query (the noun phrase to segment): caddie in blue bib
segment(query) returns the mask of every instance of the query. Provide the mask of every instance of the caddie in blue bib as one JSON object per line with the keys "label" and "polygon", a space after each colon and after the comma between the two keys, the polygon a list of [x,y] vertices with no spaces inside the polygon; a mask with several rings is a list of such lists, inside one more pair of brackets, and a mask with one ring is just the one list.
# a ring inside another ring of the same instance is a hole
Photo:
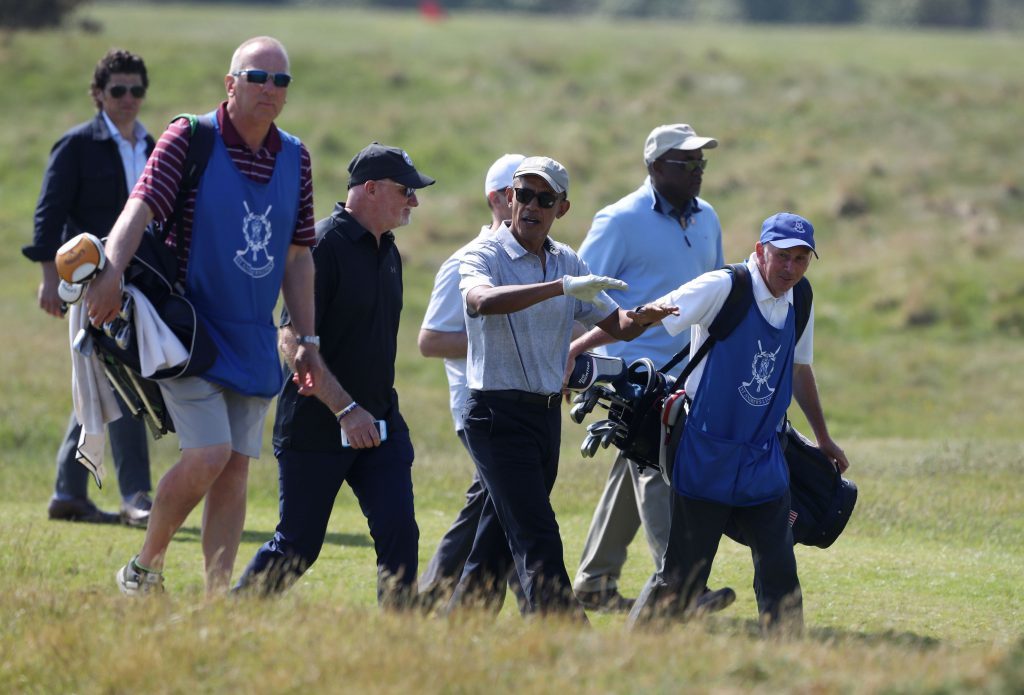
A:
{"label": "caddie in blue bib", "polygon": [[283,379],[277,352],[277,331],[273,321],[273,312],[281,287],[299,203],[300,142],[280,129],[282,149],[277,155],[272,178],[264,184],[254,182],[235,168],[219,132],[198,190],[186,282],[186,291],[220,351],[215,364],[202,377],[250,396],[272,397],[278,393]]}
{"label": "caddie in blue bib", "polygon": [[752,506],[779,498],[789,487],[788,470],[775,432],[791,401],[795,326],[794,312],[791,306],[783,328],[777,330],[762,315],[755,302],[751,302],[745,317],[734,331],[711,351],[685,425],[673,472],[673,485],[677,492],[687,497],[735,506]]}

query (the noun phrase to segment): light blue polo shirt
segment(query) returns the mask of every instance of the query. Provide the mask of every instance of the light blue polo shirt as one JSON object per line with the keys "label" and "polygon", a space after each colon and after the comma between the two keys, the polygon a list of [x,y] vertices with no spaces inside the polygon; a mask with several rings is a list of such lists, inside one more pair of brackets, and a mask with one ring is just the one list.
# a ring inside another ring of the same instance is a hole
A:
{"label": "light blue polo shirt", "polygon": [[[652,301],[704,273],[724,266],[721,225],[713,207],[701,198],[695,199],[696,208],[688,212],[685,227],[668,213],[670,206],[655,192],[649,176],[637,190],[598,212],[578,253],[593,273],[618,278],[628,283],[630,289],[609,291],[609,295],[622,307],[631,308]],[[671,336],[661,325],[652,327],[630,342],[617,342],[596,350],[605,354],[622,358],[628,363],[641,357],[651,357],[656,367],[662,367],[686,342],[686,335]],[[685,360],[671,372],[677,376]]]}
{"label": "light blue polo shirt", "polygon": [[[610,312],[573,298],[560,295],[511,314],[465,316],[468,342],[467,381],[470,390],[518,390],[547,395],[561,390],[573,323],[578,321],[589,327],[608,316]],[[483,285],[494,287],[531,284],[561,279],[565,275],[579,276],[589,274],[589,268],[570,247],[548,238],[544,244],[545,266],[543,270],[539,257],[527,251],[513,236],[507,222],[497,232],[470,245],[463,254],[460,266],[460,288],[464,305],[469,289]]]}

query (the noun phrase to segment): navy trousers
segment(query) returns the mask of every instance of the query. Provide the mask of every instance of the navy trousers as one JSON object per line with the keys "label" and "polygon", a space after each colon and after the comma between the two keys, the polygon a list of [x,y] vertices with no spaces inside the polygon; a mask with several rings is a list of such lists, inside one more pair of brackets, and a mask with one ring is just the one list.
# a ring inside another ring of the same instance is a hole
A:
{"label": "navy trousers", "polygon": [[338,453],[325,453],[278,450],[280,520],[273,538],[259,549],[239,580],[236,589],[273,593],[285,590],[316,561],[323,546],[333,505],[343,482],[350,485],[366,518],[377,556],[377,594],[380,605],[406,607],[414,597],[417,570],[419,530],[415,520],[411,470],[414,454],[408,431],[392,432],[379,447],[368,449],[345,449]]}
{"label": "navy trousers", "polygon": [[[108,423],[107,428],[112,456],[117,475],[120,493],[124,499],[138,492],[149,492],[152,488],[146,426],[144,422],[131,416],[120,396],[114,393],[123,417]],[[55,491],[58,495],[75,498],[83,498],[88,496],[88,484],[92,474],[75,459],[81,427],[72,411],[64,437],[56,457],[56,474]]]}
{"label": "navy trousers", "polygon": [[802,601],[789,519],[790,497],[788,490],[783,496],[762,504],[746,507],[736,507],[685,497],[677,493],[673,495],[671,530],[661,575],[652,577],[638,599],[631,614],[631,622],[643,621],[659,613],[683,614],[687,607],[692,607],[707,585],[715,555],[727,524],[731,519],[749,541],[754,569],[754,588],[762,625],[769,629],[784,625],[790,628],[802,627]]}
{"label": "navy trousers", "polygon": [[[451,526],[442,538],[426,569],[419,577],[419,597],[424,606],[447,605],[460,578],[473,545],[486,499],[485,489],[478,474],[474,472],[471,484],[467,490],[465,503]],[[507,581],[492,584],[493,594],[478,596],[484,605],[497,614],[504,605],[506,583],[516,596],[522,610],[522,592],[511,554],[507,554],[507,567],[496,570],[505,574]],[[458,430],[457,435],[461,443],[468,449],[464,430]]]}
{"label": "navy trousers", "polygon": [[473,545],[449,608],[453,611],[464,605],[477,603],[504,586],[508,562],[513,561],[523,592],[524,612],[583,612],[574,595],[565,566],[559,529],[549,497],[557,476],[561,420],[558,402],[551,407],[507,400],[482,392],[474,392],[467,405],[464,425],[469,449],[484,487],[484,502]]}

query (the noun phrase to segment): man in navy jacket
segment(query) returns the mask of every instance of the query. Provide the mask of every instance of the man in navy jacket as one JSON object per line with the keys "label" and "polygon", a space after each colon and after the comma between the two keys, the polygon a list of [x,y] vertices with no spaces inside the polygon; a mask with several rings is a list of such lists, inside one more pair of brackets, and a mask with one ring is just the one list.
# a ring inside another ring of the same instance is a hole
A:
{"label": "man in navy jacket", "polygon": [[[84,231],[103,238],[109,232],[155,144],[137,118],[149,82],[143,58],[126,51],[113,48],[97,63],[90,90],[98,111],[96,117],[69,130],[53,146],[35,213],[33,243],[22,248],[24,256],[40,264],[43,273],[37,296],[40,308],[57,319],[63,316],[54,257],[61,243]],[[51,519],[146,526],[149,515],[151,486],[146,431],[143,422],[126,415],[109,425],[110,442],[122,497],[121,515],[100,511],[87,495],[88,471],[75,460],[81,426],[72,412],[65,436],[57,455],[57,477],[48,512]]]}

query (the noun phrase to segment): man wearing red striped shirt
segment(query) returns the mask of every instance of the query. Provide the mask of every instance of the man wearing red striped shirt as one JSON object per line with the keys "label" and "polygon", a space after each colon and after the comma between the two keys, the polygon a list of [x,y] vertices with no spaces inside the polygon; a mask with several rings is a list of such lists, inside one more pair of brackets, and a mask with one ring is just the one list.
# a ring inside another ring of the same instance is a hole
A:
{"label": "man wearing red striped shirt", "polygon": [[205,496],[202,531],[207,593],[223,589],[229,584],[245,518],[248,460],[259,455],[265,414],[282,381],[272,311],[280,292],[301,342],[294,363],[297,381],[314,385],[323,372],[314,325],[312,245],[315,241],[310,157],[305,145],[273,124],[284,105],[290,80],[288,54],[277,39],[259,36],[242,43],[234,53],[225,82],[227,99],[212,115],[216,128],[213,148],[203,176],[176,216],[175,209],[191,134],[187,119],[175,120],[163,134],[106,243],[107,267],[90,285],[85,297],[91,323],[98,326],[115,317],[120,307],[120,280],[148,225],[152,220],[181,227],[170,230],[168,244],[174,246],[180,234],[179,278],[218,347],[218,361],[201,376],[159,382],[179,438],[181,458],[160,481],[142,550],[115,575],[121,591],[129,596],[162,590],[165,553],[175,532]]}

